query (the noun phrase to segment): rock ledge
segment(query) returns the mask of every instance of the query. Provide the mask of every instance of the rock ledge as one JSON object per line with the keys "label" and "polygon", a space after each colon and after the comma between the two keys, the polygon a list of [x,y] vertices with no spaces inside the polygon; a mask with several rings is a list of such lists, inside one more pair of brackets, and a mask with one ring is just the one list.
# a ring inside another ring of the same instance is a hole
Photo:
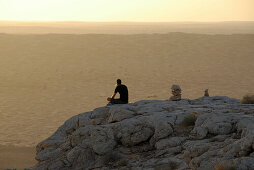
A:
{"label": "rock ledge", "polygon": [[180,101],[166,101],[150,100],[139,101],[132,104],[108,106],[98,108],[90,112],[83,113],[75,116],[66,121],[54,134],[47,139],[39,143],[36,147],[37,151],[36,160],[39,162],[31,169],[59,169],[63,170],[76,169],[131,169],[135,170],[148,169],[177,169],[181,170],[190,169],[217,169],[219,166],[230,167],[241,170],[254,169],[254,105],[244,105],[240,104],[239,100],[230,98],[223,96],[216,96],[214,97],[204,97],[193,100],[184,99]]}

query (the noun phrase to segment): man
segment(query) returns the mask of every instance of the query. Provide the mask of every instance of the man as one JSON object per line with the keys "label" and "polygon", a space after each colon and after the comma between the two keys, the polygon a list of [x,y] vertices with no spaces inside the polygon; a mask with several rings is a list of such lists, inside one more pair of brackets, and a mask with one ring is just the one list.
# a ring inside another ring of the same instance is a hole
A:
{"label": "man", "polygon": [[[111,98],[107,98],[107,100],[110,102],[108,103],[115,104],[127,104],[128,102],[128,91],[127,86],[126,86],[122,84],[120,79],[117,79],[117,85],[114,92],[113,96]],[[118,99],[114,99],[114,98],[117,93],[121,94],[120,95],[120,98]]]}

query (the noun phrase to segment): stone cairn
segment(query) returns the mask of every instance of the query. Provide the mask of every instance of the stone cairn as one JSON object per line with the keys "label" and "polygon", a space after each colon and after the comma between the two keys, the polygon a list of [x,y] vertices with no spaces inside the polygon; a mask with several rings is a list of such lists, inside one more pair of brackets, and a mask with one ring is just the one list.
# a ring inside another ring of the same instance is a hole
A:
{"label": "stone cairn", "polygon": [[177,101],[181,100],[181,89],[179,85],[172,85],[171,90],[172,88],[172,95],[169,100],[173,101]]}
{"label": "stone cairn", "polygon": [[204,92],[204,96],[207,97],[209,97],[208,89],[207,88]]}

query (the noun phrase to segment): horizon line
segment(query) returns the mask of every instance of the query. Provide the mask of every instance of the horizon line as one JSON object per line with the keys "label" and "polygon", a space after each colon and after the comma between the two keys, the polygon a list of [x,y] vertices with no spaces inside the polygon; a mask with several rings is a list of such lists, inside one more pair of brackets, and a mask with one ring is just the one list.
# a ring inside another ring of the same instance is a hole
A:
{"label": "horizon line", "polygon": [[235,22],[254,22],[254,20],[233,20],[215,21],[91,21],[73,20],[0,20],[0,22],[36,22],[45,23],[54,22],[58,23],[63,22],[68,22],[85,23],[218,23]]}

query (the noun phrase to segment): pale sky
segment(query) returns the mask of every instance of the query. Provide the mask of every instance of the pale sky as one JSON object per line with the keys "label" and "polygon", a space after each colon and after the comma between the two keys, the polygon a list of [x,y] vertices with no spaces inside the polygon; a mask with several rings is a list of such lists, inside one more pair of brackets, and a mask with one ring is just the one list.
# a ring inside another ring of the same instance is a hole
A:
{"label": "pale sky", "polygon": [[254,0],[0,0],[0,20],[31,21],[131,21],[158,22],[192,21],[254,21]]}

